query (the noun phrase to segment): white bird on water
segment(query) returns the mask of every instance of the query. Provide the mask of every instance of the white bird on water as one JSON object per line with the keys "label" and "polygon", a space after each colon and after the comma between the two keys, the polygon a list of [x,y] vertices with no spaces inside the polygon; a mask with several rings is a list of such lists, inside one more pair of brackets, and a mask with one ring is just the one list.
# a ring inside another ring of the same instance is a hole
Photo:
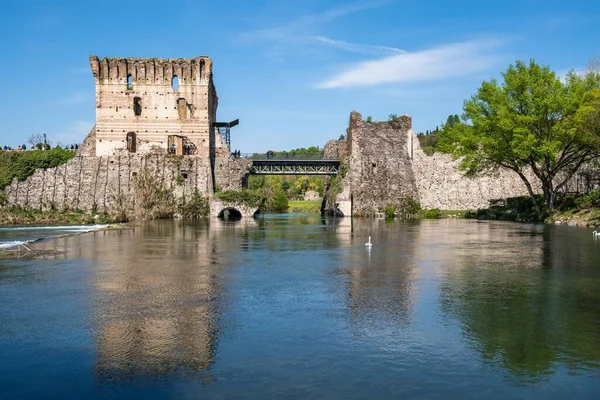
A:
{"label": "white bird on water", "polygon": [[593,231],[593,236],[595,237],[600,236],[600,232],[597,231]]}
{"label": "white bird on water", "polygon": [[369,248],[372,247],[371,240],[371,236],[369,236],[369,239],[367,243],[365,243],[365,246]]}

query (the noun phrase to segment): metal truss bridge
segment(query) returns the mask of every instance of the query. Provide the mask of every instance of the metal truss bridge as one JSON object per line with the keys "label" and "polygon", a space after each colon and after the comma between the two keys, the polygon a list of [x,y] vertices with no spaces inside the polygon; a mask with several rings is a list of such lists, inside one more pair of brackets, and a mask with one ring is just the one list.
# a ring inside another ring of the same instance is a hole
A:
{"label": "metal truss bridge", "polygon": [[253,159],[250,174],[257,175],[335,175],[339,173],[340,162],[336,160],[259,160]]}
{"label": "metal truss bridge", "polygon": [[316,155],[312,156],[288,154],[259,154],[255,153],[251,154],[242,154],[236,153],[235,156],[249,159],[253,162],[250,170],[250,174],[257,175],[334,175],[338,174],[340,166],[340,160],[324,159],[322,155]]}

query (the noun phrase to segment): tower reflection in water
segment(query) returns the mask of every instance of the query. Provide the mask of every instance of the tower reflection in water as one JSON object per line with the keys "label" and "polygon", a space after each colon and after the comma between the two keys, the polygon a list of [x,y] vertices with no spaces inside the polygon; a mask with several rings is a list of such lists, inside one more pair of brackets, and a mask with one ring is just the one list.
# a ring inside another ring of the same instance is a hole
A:
{"label": "tower reflection in water", "polygon": [[209,370],[214,360],[218,338],[220,310],[223,284],[222,261],[226,251],[220,254],[219,246],[227,247],[227,238],[221,237],[218,242],[212,238],[212,233],[220,228],[218,223],[209,224],[166,221],[159,223],[155,221],[136,228],[106,235],[96,234],[92,248],[99,250],[94,256],[98,264],[94,283],[96,288],[95,323],[97,356],[96,371],[97,379],[101,382],[139,378],[166,378],[187,372]]}

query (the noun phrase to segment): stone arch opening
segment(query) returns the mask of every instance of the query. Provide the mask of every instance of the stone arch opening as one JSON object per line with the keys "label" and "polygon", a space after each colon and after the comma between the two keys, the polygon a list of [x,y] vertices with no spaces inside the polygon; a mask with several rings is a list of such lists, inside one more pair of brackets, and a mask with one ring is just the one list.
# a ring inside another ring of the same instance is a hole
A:
{"label": "stone arch opening", "polygon": [[174,91],[178,91],[179,87],[179,80],[177,75],[174,75],[171,80],[171,84],[172,88]]}
{"label": "stone arch opening", "polygon": [[126,137],[127,149],[130,153],[135,153],[136,151],[136,133],[134,132],[129,132]]}
{"label": "stone arch opening", "polygon": [[236,209],[231,207],[228,207],[224,209],[218,214],[218,217],[224,220],[239,220],[243,217],[240,211]]}
{"label": "stone arch opening", "polygon": [[133,78],[131,74],[128,74],[127,77],[127,89],[129,90],[133,90],[134,85],[133,84]]}
{"label": "stone arch opening", "polygon": [[139,97],[134,97],[133,100],[133,107],[135,116],[140,116],[142,113],[142,109],[141,98]]}

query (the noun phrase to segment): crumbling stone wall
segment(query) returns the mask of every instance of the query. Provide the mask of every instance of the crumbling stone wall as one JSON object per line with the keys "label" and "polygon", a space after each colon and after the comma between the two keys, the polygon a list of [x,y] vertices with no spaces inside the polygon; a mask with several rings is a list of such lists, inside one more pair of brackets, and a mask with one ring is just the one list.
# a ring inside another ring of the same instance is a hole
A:
{"label": "crumbling stone wall", "polygon": [[[18,205],[25,208],[46,210],[53,209],[77,209],[89,211],[94,210],[106,212],[115,211],[120,205],[132,210],[136,204],[134,181],[136,175],[147,174],[160,184],[172,192],[175,198],[187,197],[197,190],[209,199],[213,197],[213,178],[209,159],[185,156],[173,156],[161,154],[147,155],[132,154],[123,156],[109,156],[91,157],[78,155],[65,164],[55,168],[39,169],[25,181],[20,182],[15,178],[6,190],[8,205]],[[243,177],[247,174],[251,161],[226,156],[215,158],[217,185],[224,190],[241,188]]]}
{"label": "crumbling stone wall", "polygon": [[170,190],[176,198],[191,195],[196,189],[202,194],[210,197],[212,193],[209,160],[196,157],[178,157],[159,155],[129,155],[125,156],[109,156],[93,157],[77,156],[65,164],[55,168],[39,169],[25,181],[19,182],[16,178],[6,189],[8,205],[17,205],[27,208],[46,210],[53,209],[73,209],[105,211],[115,211],[120,204],[132,210],[135,206],[134,180],[136,175],[146,173]]}
{"label": "crumbling stone wall", "polygon": [[[415,134],[411,129],[412,143],[412,167],[420,202],[423,208],[437,208],[445,210],[470,210],[489,207],[491,199],[501,199],[519,196],[527,196],[528,192],[523,182],[515,172],[502,170],[492,175],[473,178],[465,177],[458,168],[459,160],[453,160],[449,154],[435,153],[431,156],[427,156],[423,151]],[[534,186],[535,191],[539,190],[538,186]],[[531,178],[529,182],[536,182]]]}
{"label": "crumbling stone wall", "polygon": [[342,160],[346,158],[348,154],[348,142],[345,140],[329,140],[324,146],[324,158],[331,160]]}
{"label": "crumbling stone wall", "polygon": [[[446,154],[437,153],[428,157],[421,148],[418,139],[412,129],[410,116],[402,116],[393,121],[381,122],[364,122],[359,113],[351,112],[347,141],[329,141],[325,147],[325,155],[333,158],[340,157],[347,166],[346,176],[339,176],[342,181],[341,192],[337,194],[335,202],[339,210],[345,215],[372,215],[390,206],[400,210],[402,206],[402,199],[409,196],[419,201],[423,208],[436,208],[448,210],[469,210],[489,207],[489,200],[528,195],[525,185],[515,172],[509,171],[500,171],[492,175],[473,178],[465,177],[458,168],[459,161]],[[528,173],[535,191],[539,191],[539,185],[535,184],[536,180]]]}
{"label": "crumbling stone wall", "polygon": [[216,158],[214,167],[215,175],[216,189],[223,190],[237,190],[242,189],[244,180],[248,174],[252,164],[251,160],[243,158],[237,158],[228,154],[227,155]]}
{"label": "crumbling stone wall", "polygon": [[353,111],[350,116],[350,121],[347,140],[349,152],[347,160],[347,174],[343,178],[344,194],[340,201],[347,201],[347,195],[349,191],[352,205],[351,214],[356,215],[373,215],[378,212],[382,212],[387,207],[402,208],[403,199],[407,197],[417,198],[418,194],[410,158],[408,152],[408,137],[407,133],[411,128],[411,117],[406,115],[391,121],[379,122],[365,122],[359,113]]}
{"label": "crumbling stone wall", "polygon": [[75,154],[78,156],[85,156],[90,157],[96,155],[96,126],[94,125],[83,142],[79,147]]}

